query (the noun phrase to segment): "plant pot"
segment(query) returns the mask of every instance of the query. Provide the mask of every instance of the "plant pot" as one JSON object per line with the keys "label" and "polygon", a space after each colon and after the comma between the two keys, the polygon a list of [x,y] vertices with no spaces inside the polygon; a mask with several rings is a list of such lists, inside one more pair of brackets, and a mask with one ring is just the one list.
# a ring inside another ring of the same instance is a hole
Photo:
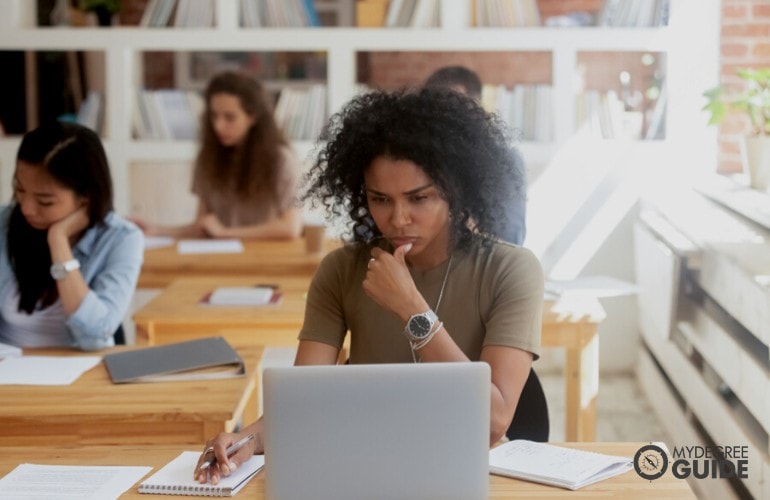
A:
{"label": "plant pot", "polygon": [[103,27],[112,25],[113,13],[112,11],[104,7],[99,6],[92,9],[97,18],[98,25]]}
{"label": "plant pot", "polygon": [[749,175],[750,183],[750,187],[762,191],[767,191],[770,186],[770,136],[745,136],[741,142],[742,148],[744,171]]}

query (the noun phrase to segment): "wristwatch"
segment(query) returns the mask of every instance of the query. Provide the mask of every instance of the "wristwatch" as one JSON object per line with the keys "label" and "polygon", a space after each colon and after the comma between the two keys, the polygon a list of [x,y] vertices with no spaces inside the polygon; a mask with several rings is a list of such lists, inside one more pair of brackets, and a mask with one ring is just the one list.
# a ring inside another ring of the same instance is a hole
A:
{"label": "wristwatch", "polygon": [[76,270],[80,268],[80,262],[76,259],[72,259],[63,262],[55,263],[50,267],[50,273],[52,277],[56,280],[61,280],[67,277],[70,272]]}
{"label": "wristwatch", "polygon": [[405,328],[404,333],[411,342],[418,342],[426,337],[430,332],[438,320],[438,318],[434,311],[430,309],[425,312],[412,315],[408,320]]}

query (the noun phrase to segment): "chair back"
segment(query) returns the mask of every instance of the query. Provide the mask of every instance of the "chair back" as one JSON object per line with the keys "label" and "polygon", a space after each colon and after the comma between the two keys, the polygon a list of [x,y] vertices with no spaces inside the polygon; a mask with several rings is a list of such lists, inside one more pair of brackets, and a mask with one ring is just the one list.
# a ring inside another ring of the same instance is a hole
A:
{"label": "chair back", "polygon": [[505,435],[509,440],[524,439],[539,442],[547,442],[549,434],[549,423],[548,408],[545,394],[539,379],[532,368],[524,386],[511,424]]}

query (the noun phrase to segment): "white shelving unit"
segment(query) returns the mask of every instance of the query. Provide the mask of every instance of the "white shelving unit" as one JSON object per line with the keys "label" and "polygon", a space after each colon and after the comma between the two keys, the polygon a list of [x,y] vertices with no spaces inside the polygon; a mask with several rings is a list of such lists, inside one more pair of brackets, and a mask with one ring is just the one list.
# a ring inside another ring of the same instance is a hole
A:
{"label": "white shelving unit", "polygon": [[[146,51],[323,51],[327,57],[328,112],[338,111],[356,92],[356,53],[360,51],[549,51],[552,55],[552,67],[554,142],[547,144],[522,144],[521,148],[527,162],[545,164],[572,135],[575,112],[574,78],[577,56],[580,51],[646,51],[667,53],[667,73],[670,99],[667,121],[667,141],[682,136],[702,144],[708,142],[705,121],[700,120],[700,101],[675,96],[694,93],[689,82],[698,82],[706,88],[716,80],[716,64],[691,63],[692,57],[717,40],[716,28],[693,34],[688,25],[697,27],[704,16],[718,15],[717,3],[694,0],[671,0],[670,26],[662,28],[523,28],[507,29],[470,27],[470,0],[441,0],[441,29],[367,29],[345,28],[279,29],[251,29],[239,27],[237,1],[215,1],[217,26],[207,29],[117,27],[109,28],[41,28],[31,25],[34,16],[29,13],[35,3],[28,0],[5,0],[2,9],[9,9],[11,24],[0,31],[0,50],[36,51],[41,50],[72,50],[97,51],[105,53],[105,122],[104,137],[116,184],[116,207],[121,214],[129,211],[130,190],[128,170],[131,163],[139,161],[189,161],[195,154],[195,143],[139,141],[132,139],[131,119],[134,112],[135,88],[141,86],[143,71],[140,54]],[[10,199],[14,157],[19,138],[0,138],[0,197]],[[297,144],[300,155],[311,148],[312,144]]]}

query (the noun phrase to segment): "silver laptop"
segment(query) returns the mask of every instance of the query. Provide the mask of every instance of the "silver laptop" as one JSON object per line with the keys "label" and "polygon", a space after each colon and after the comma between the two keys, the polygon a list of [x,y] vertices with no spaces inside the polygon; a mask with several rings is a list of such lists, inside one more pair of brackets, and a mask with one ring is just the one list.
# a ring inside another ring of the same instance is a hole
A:
{"label": "silver laptop", "polygon": [[486,363],[457,363],[389,364],[267,368],[264,374],[264,426],[267,498],[271,500],[420,499],[482,499],[487,497],[490,405],[490,369]]}

